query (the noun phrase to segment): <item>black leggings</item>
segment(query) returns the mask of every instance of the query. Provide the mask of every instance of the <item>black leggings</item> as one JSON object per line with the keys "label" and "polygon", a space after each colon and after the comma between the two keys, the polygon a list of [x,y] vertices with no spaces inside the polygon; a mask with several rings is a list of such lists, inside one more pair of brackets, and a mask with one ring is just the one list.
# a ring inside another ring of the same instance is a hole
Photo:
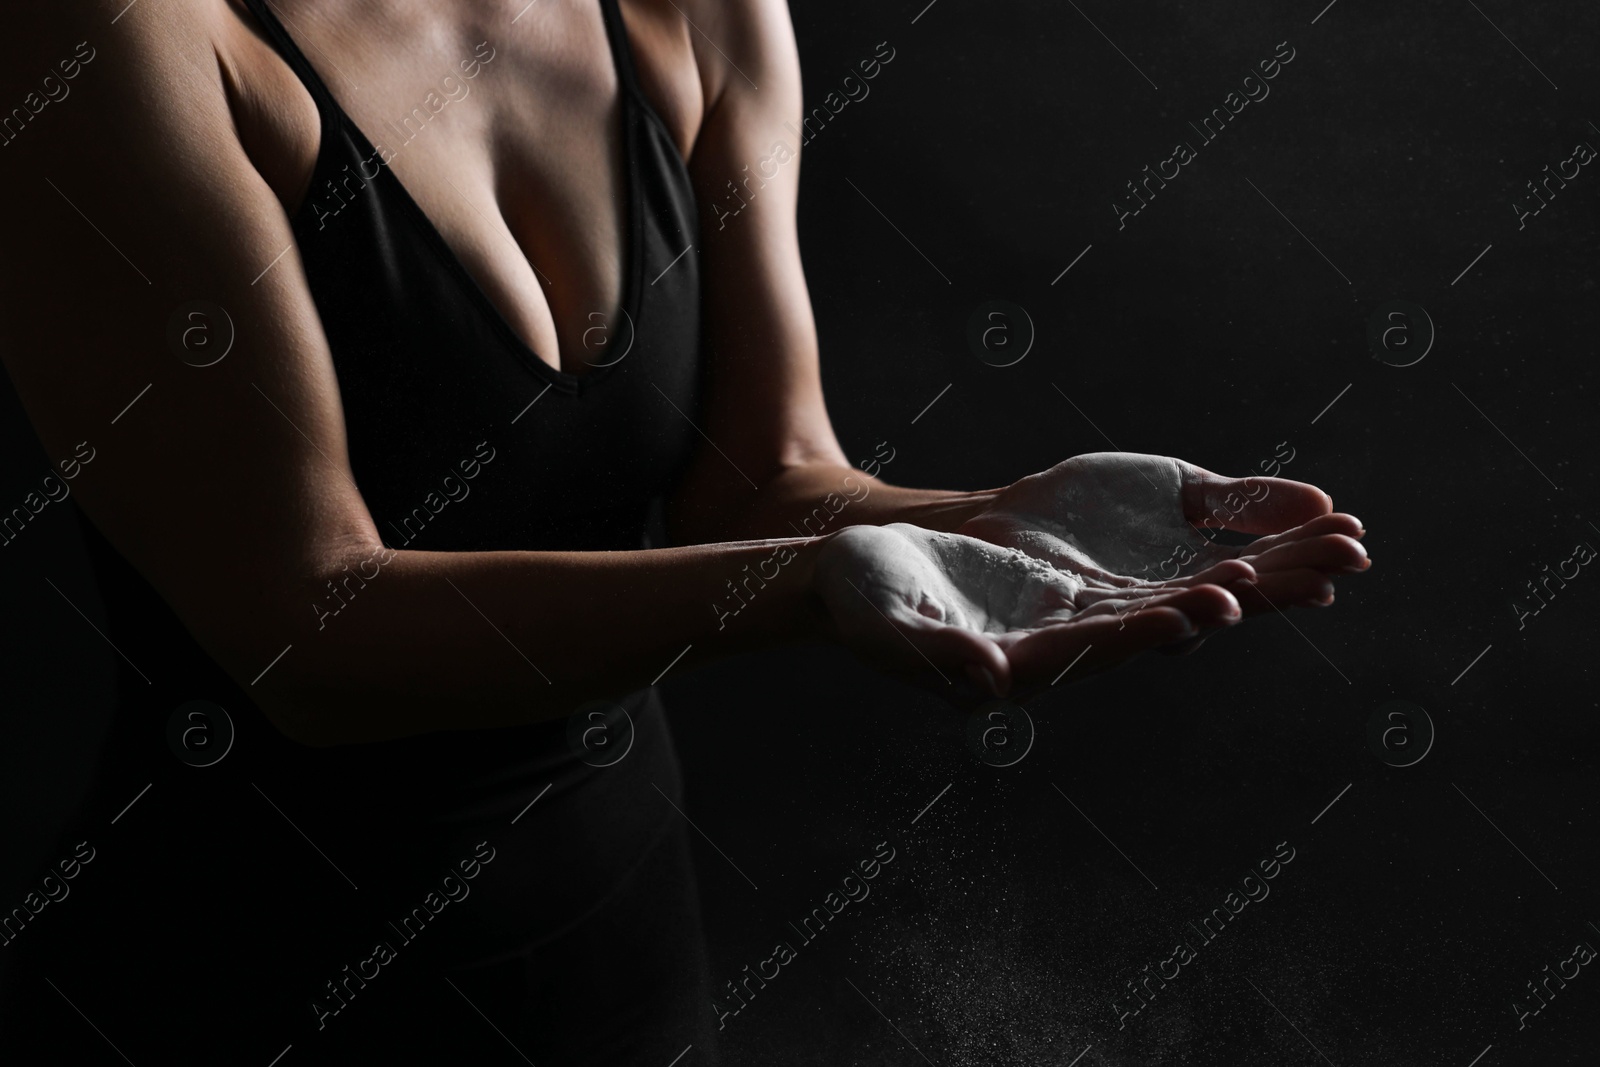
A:
{"label": "black leggings", "polygon": [[50,866],[71,860],[80,837],[89,842],[71,878],[37,882],[62,899],[45,904],[41,895],[0,935],[0,1064],[229,1063],[297,1067],[307,1064],[510,1064],[666,1067],[706,1067],[718,1062],[707,964],[675,756],[660,708],[643,696],[629,698],[638,733],[629,758],[599,770],[559,756],[565,722],[481,735],[440,735],[321,754],[278,751],[260,726],[240,733],[236,752],[213,768],[184,767],[169,753],[160,732],[141,728],[117,739],[101,796],[90,803]]}
{"label": "black leggings", "polygon": [[[313,933],[300,915],[292,923],[205,930],[219,915],[203,901],[190,909],[179,895],[146,892],[93,902],[70,897],[39,915],[71,930],[25,929],[3,950],[8,987],[0,1015],[0,1044],[6,1064],[122,1063],[112,1044],[134,1062],[267,1064],[289,1046],[277,1067],[311,1064],[510,1064],[665,1067],[688,1048],[680,1067],[705,1067],[719,1063],[695,884],[682,822],[670,825],[628,878],[586,916],[533,949],[489,965],[457,969],[438,968],[404,950],[317,1030],[306,1004],[304,974],[292,964],[313,939],[349,936],[328,927]],[[125,906],[136,901],[143,915],[130,915]],[[87,883],[93,864],[76,880]]]}
{"label": "black leggings", "polygon": [[665,1067],[692,1046],[678,1067],[709,1067],[720,1062],[710,1001],[708,971],[685,826],[674,822],[626,881],[584,918],[535,949],[489,965],[455,970],[415,969],[373,1003],[369,1019],[356,1016],[360,1002],[327,1023],[327,1063],[420,1063],[521,1064],[524,1056],[539,1067],[570,1065]]}

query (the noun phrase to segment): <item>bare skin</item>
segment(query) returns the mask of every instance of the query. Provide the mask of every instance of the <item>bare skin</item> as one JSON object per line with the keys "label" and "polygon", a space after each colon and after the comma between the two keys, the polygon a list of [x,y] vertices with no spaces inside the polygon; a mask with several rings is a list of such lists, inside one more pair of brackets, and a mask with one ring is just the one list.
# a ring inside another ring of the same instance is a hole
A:
{"label": "bare skin", "polygon": [[[1311,485],[1278,478],[1227,479],[1171,457],[1099,452],[1075,457],[1010,487],[952,534],[900,524],[845,530],[819,556],[819,588],[843,631],[911,674],[919,667],[960,664],[973,682],[995,695],[1046,685],[1068,664],[1079,677],[1113,666],[1147,647],[1195,646],[1205,632],[1233,625],[1247,615],[1284,606],[1332,603],[1332,573],[1358,573],[1371,565],[1358,539],[1365,531],[1353,516],[1332,513],[1329,498]],[[1199,528],[1218,524],[1219,512],[1238,533],[1266,534],[1242,548],[1213,543]]]}
{"label": "bare skin", "polygon": [[[1037,481],[975,493],[903,488],[863,477],[839,449],[822,399],[816,336],[794,227],[799,164],[784,166],[735,224],[719,230],[708,204],[801,113],[799,65],[783,0],[622,0],[643,87],[684,154],[702,205],[707,381],[702,427],[710,438],[667,507],[675,548],[633,552],[393,552],[344,625],[319,632],[308,609],[329,581],[386,549],[350,474],[337,378],[288,223],[307,193],[320,135],[314,102],[238,4],[220,0],[81,0],[19,8],[0,37],[0,70],[43,72],[85,40],[95,49],[65,98],[46,107],[0,153],[0,197],[15,210],[1,252],[0,352],[49,455],[59,460],[90,439],[98,458],[73,485],[81,506],[284,733],[307,744],[333,744],[557,718],[587,700],[644,687],[688,647],[676,670],[744,649],[794,639],[839,639],[892,669],[900,660],[834,596],[837,584],[813,582],[821,555],[874,533],[796,540],[789,524],[852,476],[871,489],[840,521],[870,527],[894,523],[1012,546],[1063,527],[1087,545],[1098,519],[1073,520],[1036,503]],[[395,121],[485,41],[494,51],[467,97],[450,103],[390,165],[512,326],[551,365],[582,374],[590,313],[615,309],[622,288],[617,86],[598,8],[591,0],[382,0],[273,0],[274,8],[359,127]],[[1137,631],[1118,658],[1185,639],[1249,600],[1238,566],[1153,595]],[[991,620],[927,647],[955,672],[977,659],[1002,686],[1062,666],[1073,649],[1053,617],[1032,636],[999,642]],[[174,308],[199,297],[227,307],[238,333],[234,351],[202,374],[172,358],[165,332]],[[1304,543],[1292,569],[1320,577],[1349,567],[1351,529],[1293,533],[1328,510],[1325,496],[1257,530]],[[725,627],[711,607],[726,581],[779,547],[796,553],[771,586]],[[866,554],[860,577],[887,598],[912,596]],[[1072,599],[1065,626],[1087,627],[1094,605]],[[1138,523],[1133,512],[1099,528],[1114,538]]]}

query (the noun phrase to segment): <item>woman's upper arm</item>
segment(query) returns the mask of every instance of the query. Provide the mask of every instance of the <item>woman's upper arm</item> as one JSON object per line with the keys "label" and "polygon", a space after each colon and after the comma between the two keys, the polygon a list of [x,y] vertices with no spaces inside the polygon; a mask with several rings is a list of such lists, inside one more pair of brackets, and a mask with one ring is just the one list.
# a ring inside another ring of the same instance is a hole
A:
{"label": "woman's upper arm", "polygon": [[[269,606],[297,599],[280,595],[298,582],[312,585],[333,551],[378,538],[348,471],[340,402],[328,348],[280,203],[248,159],[235,132],[213,44],[221,6],[177,1],[132,7],[114,26],[109,21],[121,4],[92,2],[66,12],[24,16],[24,30],[3,47],[10,69],[27,69],[86,40],[92,56],[68,83],[71,92],[41,110],[0,156],[0,192],[9,220],[0,256],[9,283],[0,295],[0,353],[54,463],[87,441],[95,459],[79,469],[71,487],[93,521],[168,599],[192,630],[224,662],[259,654],[262,629],[282,622]],[[211,367],[173,342],[185,329],[193,347],[208,339],[215,354],[231,331],[232,349]],[[219,306],[226,314],[180,318],[180,308],[196,300]]]}
{"label": "woman's upper arm", "polygon": [[[802,267],[795,221],[799,182],[800,66],[785,0],[738,0],[698,5],[694,40],[707,88],[707,111],[689,163],[700,208],[704,341],[710,384],[703,410],[705,432],[747,475],[761,483],[790,466],[822,460],[848,465],[833,434],[822,396],[816,331]],[[690,474],[683,492],[740,499],[749,486],[713,451]]]}

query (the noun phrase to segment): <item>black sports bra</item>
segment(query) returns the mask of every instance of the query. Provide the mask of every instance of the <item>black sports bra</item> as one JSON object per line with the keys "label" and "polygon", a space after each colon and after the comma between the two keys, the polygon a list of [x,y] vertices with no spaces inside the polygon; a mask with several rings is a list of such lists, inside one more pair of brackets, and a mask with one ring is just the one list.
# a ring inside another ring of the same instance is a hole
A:
{"label": "black sports bra", "polygon": [[[315,98],[323,135],[310,194],[291,222],[338,376],[354,478],[388,547],[434,550],[610,550],[646,546],[652,504],[670,489],[693,447],[700,369],[696,210],[688,176],[676,145],[637,88],[616,0],[600,0],[621,87],[627,169],[625,322],[592,357],[597,365],[580,377],[556,371],[537,358],[509,327],[387,165],[372,163],[378,150],[348,118],[262,0],[244,0]],[[564,720],[497,729],[436,733],[377,743],[310,750],[273,732],[238,684],[207,656],[150,584],[85,521],[113,642],[145,674],[126,667],[119,677],[120,703],[88,810],[114,810],[153,779],[179,805],[198,778],[169,753],[165,726],[176,707],[195,698],[219,704],[235,718],[239,741],[208,781],[256,783],[287,810],[316,811],[318,832],[355,866],[373,870],[407,855],[427,863],[504,829],[548,786],[538,810],[515,825],[539,855],[586,856],[574,891],[613,883],[672,813],[657,788],[676,793],[677,765],[654,689],[622,699],[638,731],[627,760],[598,770],[570,742]],[[330,217],[330,182],[341,192],[337,212]]]}
{"label": "black sports bra", "polygon": [[[537,358],[509,327],[399,181],[339,106],[263,0],[244,0],[316,100],[323,131],[310,194],[291,222],[337,372],[354,478],[388,546],[432,550],[609,550],[646,546],[652,504],[670,489],[692,449],[700,373],[697,215],[688,176],[676,144],[637,88],[616,0],[600,0],[621,87],[627,166],[625,322],[592,357],[596,365],[581,377],[556,371]],[[204,652],[149,583],[85,520],[86,541],[102,589],[111,638],[129,665],[119,669],[119,704],[81,825],[101,827],[132,795],[152,786],[153,827],[183,823],[187,836],[140,841],[146,852],[231,837],[240,797],[256,803],[254,785],[275,804],[312,820],[316,841],[362,884],[404,890],[401,866],[453,862],[486,837],[507,845],[502,899],[475,890],[483,936],[460,950],[531,943],[604,897],[676,814],[666,799],[679,795],[677,760],[654,688],[621,699],[635,729],[625,761],[600,766],[572,743],[565,720],[315,749],[293,744],[271,728],[243,690]],[[239,731],[227,757],[202,776],[175,758],[168,733],[175,709],[195,698],[223,706]]]}
{"label": "black sports bra", "polygon": [[244,0],[315,100],[321,119],[321,142],[309,193],[292,221],[302,261],[330,346],[339,382],[354,478],[388,547],[439,550],[598,550],[642,547],[653,500],[668,492],[696,443],[700,324],[697,213],[689,176],[674,140],[639,89],[617,0],[599,0],[621,90],[626,165],[625,252],[621,323],[595,321],[590,369],[580,376],[553,369],[528,348],[468,272],[386,162],[414,132],[410,124],[390,125],[376,145],[352,122],[264,0]]}

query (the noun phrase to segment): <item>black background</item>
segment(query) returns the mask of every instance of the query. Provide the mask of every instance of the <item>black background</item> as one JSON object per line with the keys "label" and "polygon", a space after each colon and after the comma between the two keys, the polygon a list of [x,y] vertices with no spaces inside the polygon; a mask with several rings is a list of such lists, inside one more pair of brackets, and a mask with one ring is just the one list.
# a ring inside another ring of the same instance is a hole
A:
{"label": "black background", "polygon": [[[1586,969],[1520,1032],[1510,1004],[1581,940],[1600,946],[1596,864],[1595,579],[1587,569],[1520,630],[1511,601],[1582,541],[1600,545],[1593,439],[1596,191],[1591,165],[1520,231],[1512,202],[1581,141],[1600,145],[1592,58],[1600,17],[1592,8],[1430,3],[1243,4],[1029,5],[808,3],[793,10],[812,107],[887,40],[896,58],[806,146],[800,221],[832,417],[852,459],[894,446],[886,479],[920,487],[991,488],[1080,452],[1119,449],[1181,456],[1222,473],[1246,473],[1289,441],[1288,476],[1316,483],[1367,524],[1373,571],[1342,583],[1333,609],[1259,619],[1186,658],[1153,657],[1033,701],[1034,748],[1012,768],[983,766],[964,745],[964,718],[936,696],[877,677],[834,648],[792,648],[672,677],[665,683],[697,828],[704,910],[718,981],[753,966],[881,840],[898,851],[870,893],[799,954],[722,1032],[730,1063],[814,1064],[1237,1064],[1534,1064],[1593,1062],[1600,980]],[[48,581],[98,621],[99,609],[69,509],[52,504],[2,556],[7,692],[0,784],[8,811],[3,899],[19,898],[90,773],[87,759],[109,716],[114,655]],[[1256,902],[1121,1031],[1111,1002],[1281,841],[1296,855]],[[1367,344],[1368,316],[1392,299],[1422,304],[1438,332],[1426,360],[1404,369],[1377,362]],[[1399,770],[1381,763],[1365,738],[1372,711],[1395,697],[1427,709],[1437,736],[1423,761]],[[1013,367],[985,366],[965,342],[971,313],[992,298],[1025,307],[1037,339]],[[1215,142],[1201,147],[1190,128],[1285,40],[1297,55]],[[21,501],[50,465],[7,390],[2,501]],[[1199,155],[1120,232],[1111,202],[1184,139]]]}

